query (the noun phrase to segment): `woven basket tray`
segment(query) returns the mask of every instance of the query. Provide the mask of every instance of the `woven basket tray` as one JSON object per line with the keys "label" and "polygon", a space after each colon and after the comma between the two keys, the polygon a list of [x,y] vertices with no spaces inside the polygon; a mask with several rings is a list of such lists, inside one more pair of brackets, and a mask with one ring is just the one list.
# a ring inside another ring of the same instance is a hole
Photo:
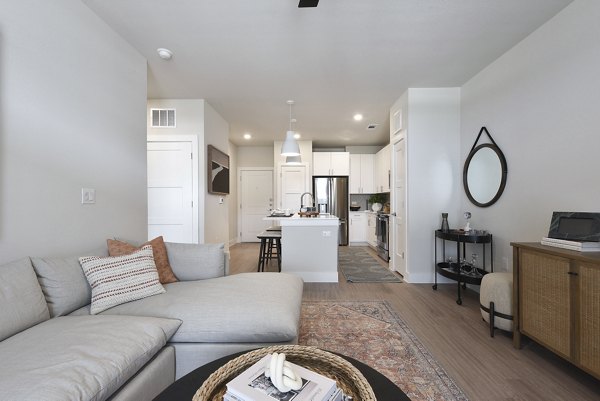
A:
{"label": "woven basket tray", "polygon": [[246,353],[228,362],[212,374],[208,378],[197,391],[192,401],[222,401],[226,390],[226,384],[264,356],[274,352],[286,354],[286,359],[294,363],[335,380],[339,388],[343,390],[346,395],[352,396],[354,401],[377,401],[371,387],[361,372],[350,363],[341,357],[314,347],[294,345],[282,345],[263,348]]}

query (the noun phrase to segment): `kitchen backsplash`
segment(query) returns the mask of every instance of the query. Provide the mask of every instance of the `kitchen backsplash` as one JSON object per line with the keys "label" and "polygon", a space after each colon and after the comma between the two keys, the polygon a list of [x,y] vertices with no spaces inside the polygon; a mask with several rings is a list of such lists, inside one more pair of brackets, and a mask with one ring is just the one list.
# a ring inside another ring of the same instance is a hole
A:
{"label": "kitchen backsplash", "polygon": [[[356,202],[356,205],[361,207],[360,210],[362,211],[366,210],[370,210],[370,204],[368,201],[369,197],[370,199],[371,194],[351,194],[350,197],[350,206],[354,205],[353,202]],[[381,194],[385,197],[385,199],[384,203],[390,201],[390,197],[389,193],[383,193],[385,194]]]}

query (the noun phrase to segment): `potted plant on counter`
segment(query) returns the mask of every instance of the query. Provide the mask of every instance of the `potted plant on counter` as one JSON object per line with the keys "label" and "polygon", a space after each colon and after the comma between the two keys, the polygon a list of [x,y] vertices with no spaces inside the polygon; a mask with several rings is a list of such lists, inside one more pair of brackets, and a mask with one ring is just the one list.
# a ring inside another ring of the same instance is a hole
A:
{"label": "potted plant on counter", "polygon": [[371,205],[371,209],[376,212],[377,212],[382,209],[382,204],[385,200],[385,198],[383,194],[372,194],[369,198],[368,200]]}

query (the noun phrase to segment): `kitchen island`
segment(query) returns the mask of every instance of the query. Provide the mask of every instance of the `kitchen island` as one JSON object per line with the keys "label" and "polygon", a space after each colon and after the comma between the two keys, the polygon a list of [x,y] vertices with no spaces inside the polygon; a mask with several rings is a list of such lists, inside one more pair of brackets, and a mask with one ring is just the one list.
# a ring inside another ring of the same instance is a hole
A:
{"label": "kitchen island", "polygon": [[266,217],[265,220],[276,220],[282,229],[281,249],[281,271],[298,275],[306,282],[338,282],[338,242],[339,220],[336,216],[321,215],[317,217],[299,217],[297,214],[291,217],[284,218]]}

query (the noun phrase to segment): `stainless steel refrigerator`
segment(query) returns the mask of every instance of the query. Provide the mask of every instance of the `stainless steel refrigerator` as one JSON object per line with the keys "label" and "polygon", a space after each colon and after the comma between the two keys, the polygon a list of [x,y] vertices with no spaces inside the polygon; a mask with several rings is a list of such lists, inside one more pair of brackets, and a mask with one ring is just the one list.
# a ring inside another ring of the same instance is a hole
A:
{"label": "stainless steel refrigerator", "polygon": [[329,213],[339,218],[340,222],[338,235],[339,245],[348,245],[348,219],[349,207],[348,209],[349,196],[348,177],[313,177],[313,191],[315,202],[315,206],[320,213]]}

